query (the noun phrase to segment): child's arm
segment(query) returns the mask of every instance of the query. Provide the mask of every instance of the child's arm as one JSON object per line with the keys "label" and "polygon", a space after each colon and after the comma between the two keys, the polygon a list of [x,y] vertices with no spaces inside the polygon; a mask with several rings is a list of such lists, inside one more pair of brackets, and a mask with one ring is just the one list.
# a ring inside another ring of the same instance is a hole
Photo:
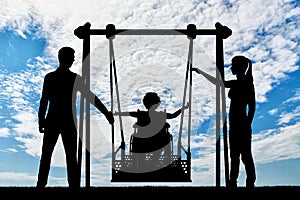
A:
{"label": "child's arm", "polygon": [[114,115],[126,116],[130,116],[130,112],[117,112],[117,111],[112,114]]}
{"label": "child's arm", "polygon": [[176,111],[177,112],[171,113],[167,113],[167,119],[171,119],[175,118],[180,115],[183,110],[188,108],[190,106],[188,102],[187,105],[184,106]]}
{"label": "child's arm", "polygon": [[113,115],[126,116],[137,117],[138,113],[137,115],[138,112],[134,111],[135,112],[128,112],[130,111],[124,112],[117,112],[116,110],[113,114]]}

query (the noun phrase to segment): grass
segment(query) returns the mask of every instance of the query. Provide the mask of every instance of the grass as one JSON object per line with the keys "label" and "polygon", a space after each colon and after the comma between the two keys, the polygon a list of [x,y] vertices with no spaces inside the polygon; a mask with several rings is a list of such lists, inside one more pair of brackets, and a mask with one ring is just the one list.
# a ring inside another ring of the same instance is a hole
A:
{"label": "grass", "polygon": [[28,197],[41,196],[51,198],[64,197],[60,195],[65,195],[69,194],[72,195],[76,194],[76,198],[83,197],[96,197],[101,198],[100,195],[105,195],[106,199],[108,197],[114,198],[115,197],[127,198],[131,197],[148,198],[159,198],[163,196],[168,198],[173,197],[179,197],[193,198],[189,195],[195,194],[200,197],[204,195],[211,197],[216,196],[228,197],[234,195],[246,194],[248,196],[240,196],[243,197],[254,196],[259,197],[263,197],[260,195],[274,195],[279,194],[283,197],[292,198],[291,194],[300,194],[300,186],[272,186],[256,187],[252,189],[248,189],[244,187],[239,187],[235,189],[231,189],[224,187],[183,187],[161,186],[142,186],[140,187],[82,187],[78,189],[71,189],[67,187],[47,187],[42,189],[38,189],[34,187],[0,187],[0,193],[4,196],[11,198],[17,197],[20,198],[20,197],[24,198]]}

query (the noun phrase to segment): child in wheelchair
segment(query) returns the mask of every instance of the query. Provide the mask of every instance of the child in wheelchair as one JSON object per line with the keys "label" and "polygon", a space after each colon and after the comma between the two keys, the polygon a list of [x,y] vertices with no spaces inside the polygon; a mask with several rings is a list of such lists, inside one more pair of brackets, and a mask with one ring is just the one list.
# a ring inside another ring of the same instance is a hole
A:
{"label": "child in wheelchair", "polygon": [[130,146],[130,152],[133,154],[138,166],[150,167],[152,168],[156,166],[159,167],[160,158],[163,152],[163,158],[170,162],[172,151],[172,136],[169,132],[170,125],[166,121],[167,119],[171,119],[175,118],[180,115],[183,109],[187,109],[190,105],[188,104],[179,109],[173,113],[169,113],[165,111],[159,111],[155,110],[159,107],[161,101],[157,93],[153,92],[147,92],[143,98],[143,104],[147,110],[143,111],[139,110],[135,111],[123,112],[115,112],[114,115],[129,116],[137,118],[137,121],[134,125],[134,132],[131,137]]}

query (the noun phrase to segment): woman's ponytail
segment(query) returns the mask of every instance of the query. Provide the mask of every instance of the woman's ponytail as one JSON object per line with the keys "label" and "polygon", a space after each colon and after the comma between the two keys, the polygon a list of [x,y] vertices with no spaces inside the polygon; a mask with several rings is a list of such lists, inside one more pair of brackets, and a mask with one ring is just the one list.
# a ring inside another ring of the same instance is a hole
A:
{"label": "woman's ponytail", "polygon": [[246,78],[247,79],[253,81],[252,68],[252,61],[250,59],[246,58],[248,62],[248,69],[247,69],[245,74]]}

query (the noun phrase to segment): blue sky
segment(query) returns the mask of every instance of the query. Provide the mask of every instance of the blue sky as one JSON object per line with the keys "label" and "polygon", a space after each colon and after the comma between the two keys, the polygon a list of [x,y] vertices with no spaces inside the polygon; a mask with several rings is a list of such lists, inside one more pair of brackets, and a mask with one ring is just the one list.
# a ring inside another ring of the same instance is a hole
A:
{"label": "blue sky", "polygon": [[[253,125],[253,152],[257,173],[257,186],[289,185],[300,185],[300,105],[299,60],[300,14],[299,1],[255,0],[250,2],[234,0],[222,1],[217,0],[207,1],[180,0],[176,1],[111,1],[107,3],[98,0],[84,1],[34,1],[4,0],[0,6],[0,82],[0,186],[35,186],[43,136],[38,132],[37,114],[44,74],[57,68],[57,50],[63,46],[72,46],[76,51],[75,63],[71,70],[81,74],[82,41],[72,34],[76,28],[89,21],[94,29],[105,29],[107,24],[112,23],[118,28],[154,28],[185,28],[189,24],[195,24],[197,28],[213,29],[216,22],[220,22],[232,29],[233,33],[224,43],[225,79],[235,78],[230,74],[230,59],[237,54],[242,54],[253,60],[253,73],[256,90],[257,108]],[[177,110],[181,104],[183,83],[188,46],[186,37],[169,37],[121,36],[114,41],[123,110],[142,109],[141,96],[145,91],[155,88],[163,100],[161,107],[171,112]],[[215,88],[204,78],[195,74],[193,80],[193,126],[191,140],[192,164],[192,183],[129,183],[133,185],[183,185],[204,186],[215,185],[215,137],[214,133],[215,121]],[[96,186],[117,186],[125,184],[110,182],[111,147],[110,128],[102,115],[92,108],[91,125],[92,144],[91,149],[91,185]],[[108,45],[105,36],[94,36],[91,43],[91,88],[109,107],[109,93],[108,68],[109,62]],[[194,42],[194,65],[213,75],[215,74],[215,48],[214,37],[197,37]],[[53,156],[48,186],[67,186],[63,146],[59,140]],[[127,140],[132,132],[132,119],[124,119]],[[238,185],[245,186],[245,176],[242,164]],[[175,136],[178,129],[179,118],[170,123]],[[224,185],[224,173],[222,168],[221,177]]]}

